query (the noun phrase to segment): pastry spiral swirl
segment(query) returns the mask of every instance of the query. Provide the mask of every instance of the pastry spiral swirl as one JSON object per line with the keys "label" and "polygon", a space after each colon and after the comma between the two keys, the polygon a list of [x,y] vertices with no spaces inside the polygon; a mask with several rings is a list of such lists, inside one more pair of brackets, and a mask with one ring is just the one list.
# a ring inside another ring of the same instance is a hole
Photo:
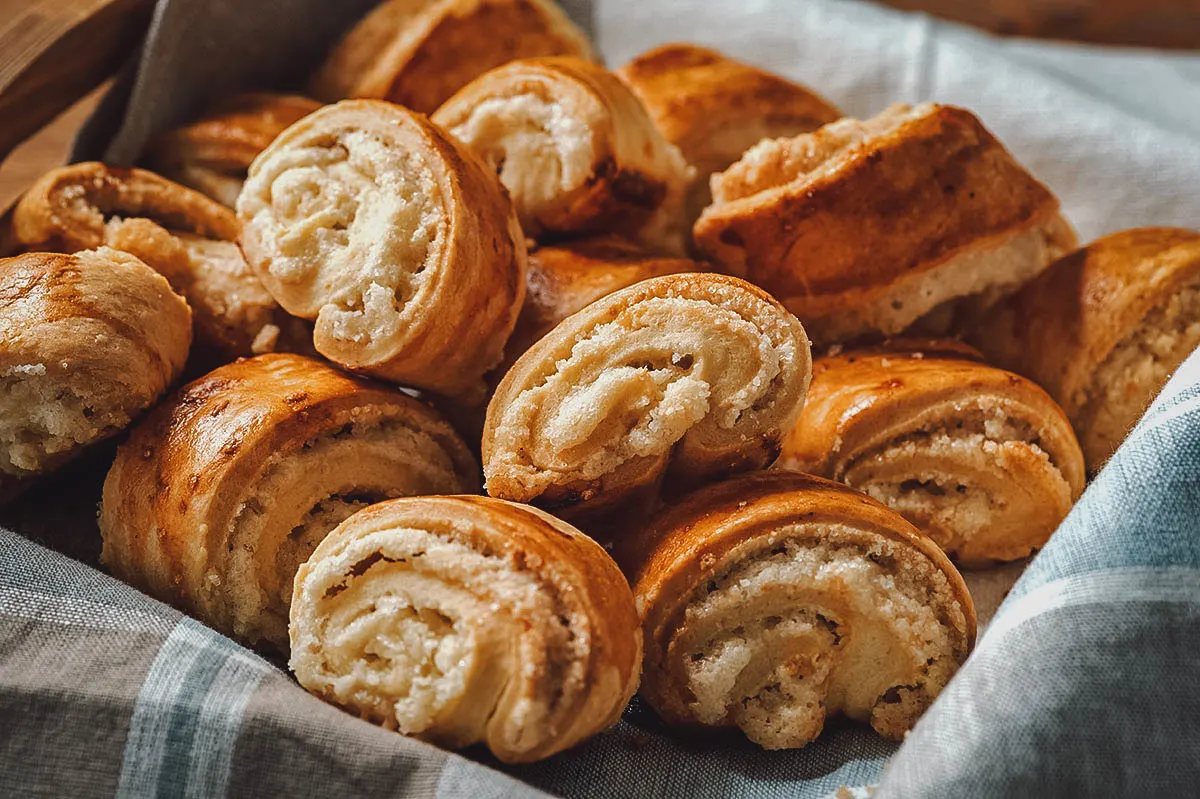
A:
{"label": "pastry spiral swirl", "polygon": [[664,475],[673,489],[696,485],[732,472],[768,466],[778,454],[780,443],[800,412],[810,374],[809,343],[799,322],[764,292],[736,278],[710,274],[681,274],[651,279],[609,295],[562,322],[517,360],[498,387],[488,407],[482,447],[487,490],[493,496],[536,504],[572,515],[653,494]]}
{"label": "pastry spiral swirl", "polygon": [[770,291],[801,319],[815,342],[826,345],[873,333],[897,334],[919,321],[926,332],[949,333],[959,305],[976,310],[1016,290],[1075,244],[1075,234],[1059,214],[1059,200],[1021,166],[970,111],[926,103],[916,107],[896,105],[870,120],[844,119],[791,139],[767,140],[750,149],[736,164],[712,178],[713,202],[693,226],[696,246],[725,270],[748,279]]}
{"label": "pastry spiral swirl", "polygon": [[295,571],[330,530],[361,506],[395,496],[470,491],[477,486],[476,467],[463,442],[433,410],[399,391],[348,375],[309,358],[276,353],[231,363],[184,387],[139,424],[120,450],[104,484],[100,524],[103,537],[102,561],[117,576],[242,641],[286,648],[288,607]]}
{"label": "pastry spiral swirl", "polygon": [[371,721],[456,749],[481,741],[503,762],[528,762],[552,755],[615,723],[638,684],[641,660],[641,635],[629,588],[615,563],[599,545],[565,523],[535,509],[483,496],[406,498],[378,504],[351,516],[324,540],[297,575],[291,613],[291,665],[300,683],[312,692]]}
{"label": "pastry spiral swirl", "polygon": [[481,74],[515,59],[561,55],[597,59],[585,35],[552,0],[385,0],[345,35],[313,77],[308,88],[314,96],[328,103],[351,97],[385,99],[428,115],[458,90]]}
{"label": "pastry spiral swirl", "polygon": [[1025,557],[1045,543],[1082,492],[1085,477],[1082,454],[1067,417],[1048,394],[1032,382],[964,355],[962,344],[940,349],[937,343],[899,342],[883,349],[850,351],[815,360],[808,398],[799,420],[785,442],[779,465],[840,481],[879,500],[915,524],[961,564],[973,567]]}
{"label": "pastry spiral swirl", "polygon": [[590,233],[618,233],[661,250],[680,250],[683,193],[692,172],[677,149],[663,138],[634,94],[609,71],[581,59],[563,57],[520,60],[494,70],[471,82],[437,110],[432,119],[480,155],[496,172],[514,200],[524,232],[537,240]]}
{"label": "pastry spiral swirl", "polygon": [[129,252],[166,277],[172,287],[186,298],[194,314],[196,354],[202,362],[219,362],[274,349],[305,348],[308,332],[283,313],[244,261],[235,243],[239,225],[231,211],[201,194],[146,170],[111,167],[95,162],[84,162],[49,171],[30,188],[13,211],[13,232],[21,247],[30,250],[69,252],[106,246]]}
{"label": "pastry spiral swirl", "polygon": [[1107,235],[1057,261],[1040,276],[976,324],[974,342],[999,365],[1024,374],[1043,386],[1063,407],[1075,427],[1090,471],[1097,472],[1121,443],[1170,376],[1200,343],[1200,232],[1177,228],[1140,228]]}
{"label": "pastry spiral swirl", "polygon": [[191,339],[191,315],[186,302],[172,291],[165,279],[131,255],[107,248],[81,251],[73,255],[33,253],[0,260],[0,500],[24,480],[54,468],[78,454],[84,447],[118,432],[160,397],[183,370]]}
{"label": "pastry spiral swirl", "polygon": [[242,247],[270,293],[292,314],[315,321],[314,344],[319,353],[355,371],[456,397],[483,391],[482,375],[499,361],[523,299],[526,259],[524,240],[511,205],[493,176],[481,162],[421,116],[383,101],[353,100],[322,108],[284,131],[254,162],[236,207],[243,224]]}
{"label": "pastry spiral swirl", "polygon": [[320,107],[318,102],[302,96],[264,93],[245,93],[226,98],[196,120],[159,136],[149,148],[148,163],[159,174],[202,193],[228,207],[234,206],[251,163],[284,129]]}
{"label": "pastry spiral swirl", "polygon": [[643,622],[645,651],[642,694],[666,722],[670,724],[738,727],[752,740],[769,749],[800,748],[819,736],[827,717],[841,715],[869,723],[885,737],[902,738],[967,657],[975,638],[975,611],[962,578],[935,544],[886,507],[841,485],[799,473],[769,472],[740,477],[696,492],[656,517],[649,531],[622,565],[633,576],[635,600]]}
{"label": "pastry spiral swirl", "polygon": [[704,264],[689,259],[655,256],[625,239],[614,236],[603,236],[539,248],[530,254],[526,297],[516,326],[505,347],[505,358],[509,365],[564,319],[605,296],[644,280],[670,274],[704,271]]}

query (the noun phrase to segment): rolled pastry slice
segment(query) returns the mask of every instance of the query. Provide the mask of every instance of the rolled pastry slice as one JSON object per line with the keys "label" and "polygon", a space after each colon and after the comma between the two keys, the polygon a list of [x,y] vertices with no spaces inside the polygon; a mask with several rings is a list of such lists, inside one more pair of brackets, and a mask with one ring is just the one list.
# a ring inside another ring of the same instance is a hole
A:
{"label": "rolled pastry slice", "polygon": [[1173,372],[1200,343],[1200,232],[1176,228],[1140,228],[1107,235],[1059,260],[1042,275],[981,320],[972,336],[989,358],[1040,383],[1062,405],[1077,432],[1089,470],[1097,472],[1124,439]]}
{"label": "rolled pastry slice", "polygon": [[810,375],[809,343],[799,322],[765,292],[737,278],[708,274],[681,274],[650,279],[602,298],[562,322],[518,359],[498,387],[488,406],[482,448],[487,491],[492,496],[537,504],[574,519],[655,496],[664,476],[669,490],[680,490],[741,470],[764,468],[777,458],[781,440],[799,415]]}
{"label": "rolled pastry slice", "polygon": [[971,313],[1020,287],[1075,244],[1074,232],[1059,214],[1059,203],[1052,193],[1025,170],[970,111],[926,103],[915,107],[896,105],[868,121],[845,119],[795,138],[763,141],[727,170],[712,177],[713,202],[693,227],[696,245],[724,269],[764,286],[801,318],[815,343],[836,343],[869,333],[895,334],[920,321],[928,332],[945,333],[951,328],[956,304],[968,304]]}
{"label": "rolled pastry slice", "polygon": [[197,356],[206,361],[221,361],[294,344],[288,337],[281,343],[281,331],[301,336],[297,346],[303,346],[305,338],[263,288],[257,277],[247,268],[235,243],[239,226],[232,212],[201,194],[146,170],[111,167],[95,162],[84,162],[52,170],[37,181],[16,206],[13,220],[15,236],[25,249],[70,252],[107,245],[133,254],[167,278],[173,288],[185,297],[193,310]]}
{"label": "rolled pastry slice", "polygon": [[498,362],[523,300],[526,262],[525,242],[511,205],[488,168],[425,118],[387,102],[354,99],[323,108],[287,129],[255,160],[237,204],[244,252],[269,291],[290,314],[315,320],[314,345],[321,354],[358,372],[452,396],[483,393],[482,374]]}
{"label": "rolled pastry slice", "polygon": [[780,466],[844,482],[886,504],[912,522],[963,566],[979,566],[1026,557],[1045,543],[1081,493],[1085,479],[1082,454],[1066,415],[1047,393],[1027,379],[957,354],[962,345],[919,347],[898,343],[887,349],[852,351],[815,360],[812,381],[801,417],[785,441]]}
{"label": "rolled pastry slice", "polygon": [[564,319],[604,296],[644,280],[669,274],[704,271],[705,265],[689,259],[653,255],[625,239],[614,236],[602,236],[537,249],[530,255],[526,297],[515,328],[505,347],[505,355],[508,366]]}
{"label": "rolled pastry slice", "polygon": [[482,742],[503,762],[531,762],[564,750],[615,723],[637,687],[641,664],[641,635],[630,589],[616,564],[600,546],[568,524],[532,508],[483,496],[405,498],[375,505],[350,517],[325,539],[297,574],[291,613],[291,666],[299,682],[311,692],[368,720],[454,749]]}
{"label": "rolled pastry slice", "polygon": [[288,611],[295,571],[327,533],[356,510],[383,499],[409,495],[471,491],[477,487],[477,469],[465,445],[435,411],[399,391],[352,376],[298,354],[271,354],[231,363],[186,386],[139,423],[120,450],[104,484],[100,526],[103,537],[102,561],[118,577],[192,614],[213,627],[248,644],[264,643],[286,650]]}
{"label": "rolled pastry slice", "polygon": [[559,55],[576,56],[591,60],[597,59],[585,35],[553,0],[385,0],[345,35],[312,78],[309,89],[314,96],[328,103],[349,97],[382,98],[423,113],[431,113],[459,89],[483,73],[515,59]]}
{"label": "rolled pastry slice", "polygon": [[86,446],[117,433],[160,398],[182,371],[191,341],[191,315],[186,302],[172,291],[166,280],[133,256],[106,248],[73,254],[32,253],[0,260],[0,501],[26,479],[48,471],[77,456]]}
{"label": "rolled pastry slice", "polygon": [[616,72],[646,106],[657,128],[669,142],[677,146],[696,172],[688,191],[688,221],[690,225],[710,202],[709,176],[737,161],[747,149],[764,139],[794,136],[814,130],[843,116],[837,108],[810,89],[785,78],[741,62],[710,49],[686,43],[674,43],[660,46],[640,55]]}
{"label": "rolled pastry slice", "polygon": [[840,715],[868,723],[884,737],[900,739],[950,680],[975,643],[976,623],[973,604],[961,576],[936,545],[892,510],[844,486],[799,473],[769,472],[740,477],[696,492],[660,514],[628,563],[643,629],[645,650],[642,695],[666,722],[677,725],[737,728],[765,749],[801,748],[821,734],[826,718]]}
{"label": "rolled pastry slice", "polygon": [[251,162],[284,129],[320,107],[317,101],[302,96],[265,93],[244,93],[225,99],[195,121],[170,131],[157,138],[149,148],[148,162],[156,171],[172,180],[201,192],[225,206],[233,207]]}
{"label": "rolled pastry slice", "polygon": [[525,59],[491,71],[457,92],[432,118],[479,154],[496,172],[514,200],[524,233],[538,239],[597,232],[619,233],[667,251],[681,248],[682,200],[691,171],[679,151],[662,137],[637,97],[610,72],[578,58]]}

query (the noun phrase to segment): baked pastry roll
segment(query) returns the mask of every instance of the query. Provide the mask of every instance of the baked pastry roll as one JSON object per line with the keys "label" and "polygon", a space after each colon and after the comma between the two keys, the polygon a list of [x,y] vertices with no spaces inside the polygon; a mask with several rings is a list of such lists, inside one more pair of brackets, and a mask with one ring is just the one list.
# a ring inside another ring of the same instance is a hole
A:
{"label": "baked pastry roll", "polygon": [[106,246],[132,253],[168,279],[172,287],[186,298],[193,311],[197,354],[202,360],[221,361],[277,348],[304,347],[308,334],[286,316],[246,265],[235,243],[239,226],[232,212],[201,194],[146,170],[111,167],[95,162],[84,162],[52,170],[35,183],[14,209],[14,235],[25,249],[69,252]]}
{"label": "baked pastry roll", "polygon": [[696,171],[688,191],[687,216],[690,225],[711,201],[708,177],[738,160],[748,148],[764,139],[794,136],[814,130],[843,116],[838,109],[815,92],[785,78],[725,56],[714,50],[687,43],[666,44],[641,54],[616,72],[646,106],[659,132],[679,149]]}
{"label": "baked pastry roll", "polygon": [[302,355],[270,354],[227,364],[185,387],[138,424],[120,450],[104,484],[100,523],[103,540],[102,561],[115,575],[243,642],[287,648],[288,609],[295,571],[327,533],[356,510],[383,499],[407,495],[471,491],[477,487],[477,469],[464,444],[437,412],[395,389],[357,378]]}
{"label": "baked pastry roll", "polygon": [[1056,257],[1075,245],[1074,233],[1059,214],[1059,202],[1047,188],[1030,175],[970,112],[955,107],[927,104],[915,107],[896,105],[866,122],[847,118],[796,138],[763,141],[711,182],[714,201],[693,227],[696,245],[724,269],[762,285],[801,318],[815,343],[834,343],[870,333],[897,334],[924,317],[931,332],[946,332],[956,301],[984,306],[1036,276]]}
{"label": "baked pastry roll", "polygon": [[696,492],[658,515],[628,563],[645,638],[642,695],[668,724],[735,728],[766,749],[801,748],[820,735],[827,717],[841,715],[870,724],[882,736],[899,739],[910,729],[968,656],[976,635],[975,609],[962,578],[938,547],[902,518],[875,501],[844,486],[799,473],[769,472],[740,477]]}
{"label": "baked pastry roll", "polygon": [[620,237],[602,236],[537,249],[530,254],[526,298],[514,330],[505,347],[506,362],[511,363],[564,319],[604,296],[650,278],[671,274],[704,271],[705,265],[689,259],[657,256]]}
{"label": "baked pastry roll", "polygon": [[580,59],[563,57],[517,61],[483,75],[459,91],[434,114],[432,119],[474,150],[497,173],[513,199],[525,234],[537,239],[601,232],[621,234],[666,251],[682,248],[682,200],[691,171],[679,151],[662,137],[637,97],[609,71]]}
{"label": "baked pastry roll", "polygon": [[148,162],[159,174],[201,192],[228,207],[233,207],[251,162],[284,129],[320,107],[320,103],[302,96],[265,93],[244,93],[228,98],[194,121],[161,135],[149,148]]}
{"label": "baked pastry roll", "polygon": [[680,274],[651,279],[609,295],[563,321],[527,351],[506,374],[488,405],[482,447],[487,492],[494,497],[533,503],[575,519],[653,500],[664,477],[670,490],[681,490],[737,471],[764,468],[777,458],[782,438],[799,416],[810,374],[810,346],[800,323],[765,292],[739,279],[714,274]]}
{"label": "baked pastry roll", "polygon": [[902,341],[888,349],[851,351],[814,361],[812,381],[802,415],[785,442],[779,465],[843,482],[885,503],[920,528],[960,564],[973,567],[1026,557],[1045,543],[1082,492],[1085,478],[1082,454],[1065,414],[1046,392],[1028,380],[962,355],[962,345],[906,346]]}
{"label": "baked pastry roll", "polygon": [[1061,404],[1075,427],[1089,469],[1097,472],[1126,436],[1176,368],[1200,343],[1200,232],[1176,228],[1141,228],[1110,234],[1066,256],[982,320],[975,332],[975,340],[991,359],[1038,382]]}
{"label": "baked pastry roll", "polygon": [[483,393],[482,374],[498,362],[523,300],[526,259],[524,240],[510,202],[486,166],[422,116],[383,101],[352,100],[325,107],[287,129],[254,161],[237,204],[244,252],[271,294],[293,315],[315,320],[314,345],[318,352],[347,367],[377,377],[452,396]]}
{"label": "baked pastry roll", "polygon": [[311,80],[309,88],[312,95],[328,103],[352,97],[384,98],[422,113],[431,113],[462,86],[489,70],[516,59],[560,55],[597,59],[585,35],[552,0],[385,0],[344,36]]}
{"label": "baked pastry roll", "polygon": [[19,482],[52,469],[76,456],[88,445],[117,433],[160,397],[183,370],[191,340],[191,314],[185,301],[172,291],[166,280],[133,256],[106,248],[73,254],[32,253],[0,260],[0,500],[16,492]]}
{"label": "baked pastry roll", "polygon": [[551,756],[614,724],[638,686],[641,662],[641,635],[630,589],[619,569],[602,547],[566,523],[530,507],[478,496],[404,498],[378,504],[351,516],[322,542],[297,574],[291,613],[291,667],[300,683],[315,694],[370,721],[455,749],[482,742],[504,762],[528,762]]}

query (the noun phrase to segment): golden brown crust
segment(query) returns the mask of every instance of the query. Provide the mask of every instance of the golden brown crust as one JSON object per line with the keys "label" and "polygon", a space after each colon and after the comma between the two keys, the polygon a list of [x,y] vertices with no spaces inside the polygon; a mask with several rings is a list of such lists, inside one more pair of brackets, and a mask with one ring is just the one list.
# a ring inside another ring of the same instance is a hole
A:
{"label": "golden brown crust", "polygon": [[309,86],[312,95],[328,103],[350,97],[382,98],[428,115],[474,78],[513,59],[565,55],[597,60],[587,38],[552,0],[388,0],[380,4],[343,37],[314,76]]}
{"label": "golden brown crust", "polygon": [[[803,548],[849,548],[882,569],[891,567],[893,575],[933,576],[920,603],[936,612],[938,625],[947,629],[955,664],[948,664],[950,672],[965,659],[976,639],[975,611],[965,583],[943,552],[917,529],[879,503],[840,484],[805,474],[774,471],[743,476],[697,491],[659,513],[643,536],[625,540],[618,553],[622,567],[630,577],[643,626],[645,657],[642,694],[665,720],[673,724],[718,723],[701,719],[684,670],[697,653],[688,653],[683,642],[690,626],[703,625],[706,609],[695,602],[717,595],[732,568],[784,553],[790,541]],[[780,626],[816,607],[816,620],[831,625],[837,634],[833,644],[834,672],[839,668],[838,655],[855,637],[859,620],[834,611],[843,604],[821,589],[816,596],[797,597],[787,613],[774,621]],[[772,585],[761,586],[762,598],[757,599],[754,576],[745,575],[736,605],[753,615],[755,602],[769,602]],[[807,653],[790,667],[801,674],[823,659],[819,653]],[[744,636],[753,636],[754,617],[724,618],[725,625],[746,623]],[[877,652],[875,670],[887,667],[883,661],[893,653]],[[787,660],[786,652],[766,652],[766,657]],[[833,713],[839,700],[831,690],[828,700]],[[819,720],[825,716],[825,697],[820,696]],[[746,662],[743,673],[756,667],[754,662]],[[724,718],[720,725],[734,724],[733,718]],[[820,720],[808,739],[820,732]],[[838,590],[849,591],[849,576],[843,586]],[[807,586],[797,585],[792,588],[803,593]],[[780,712],[779,726],[788,723]]]}
{"label": "golden brown crust", "polygon": [[961,562],[972,566],[1027,556],[1045,542],[1082,491],[1085,479],[1083,458],[1067,417],[1048,394],[1029,380],[958,354],[956,346],[902,345],[848,352],[814,361],[812,385],[801,417],[785,441],[780,466],[846,482],[893,506]]}
{"label": "golden brown crust", "polygon": [[1073,245],[1074,235],[1058,215],[1058,201],[1047,188],[1031,176],[970,112],[950,106],[924,105],[912,109],[899,105],[869,121],[843,120],[796,139],[762,143],[724,173],[713,177],[714,201],[693,228],[698,247],[729,272],[747,277],[771,291],[805,322],[816,342],[835,342],[870,332],[897,333],[938,305],[968,292],[1011,291],[1045,267],[1053,255]]}
{"label": "golden brown crust", "polygon": [[691,259],[656,256],[623,238],[612,236],[602,236],[554,246],[541,247],[530,254],[526,298],[515,328],[504,349],[507,367],[564,319],[605,296],[644,280],[669,274],[704,271],[704,265]]}
{"label": "golden brown crust", "polygon": [[191,315],[185,301],[173,292],[165,280],[136,258],[114,250],[102,249],[69,255],[37,252],[0,260],[0,488],[50,470],[77,456],[86,446],[117,433],[160,397],[183,370],[191,339]]}
{"label": "golden brown crust", "polygon": [[[973,334],[974,342],[996,363],[1030,377],[1050,392],[1076,424],[1091,469],[1096,469],[1110,455],[1120,440],[1091,439],[1089,426],[1082,416],[1086,405],[1107,388],[1097,384],[1098,372],[1123,342],[1138,346],[1131,339],[1151,313],[1187,289],[1200,286],[1200,232],[1178,228],[1138,228],[1108,235],[1059,259],[1040,276],[980,321]],[[1128,384],[1129,407],[1138,414],[1161,388],[1135,379]],[[1154,357],[1169,360],[1168,373],[1188,354],[1175,345],[1173,353],[1155,353]],[[1136,415],[1125,419],[1127,430],[1136,420]],[[1164,329],[1147,333],[1169,334],[1177,331]],[[1197,320],[1181,318],[1183,326]]]}
{"label": "golden brown crust", "polygon": [[150,220],[166,231],[180,231],[206,238],[230,241],[237,239],[238,223],[230,211],[200,194],[145,170],[109,166],[96,162],[82,162],[50,171],[35,183],[23,197],[14,212],[15,234],[25,248],[71,252],[105,245],[105,223],[113,217]]}
{"label": "golden brown crust", "polygon": [[347,509],[393,496],[470,490],[477,485],[476,468],[464,444],[435,411],[397,390],[346,374],[315,360],[295,355],[271,354],[229,363],[181,389],[138,425],[121,448],[105,482],[100,524],[104,540],[103,561],[117,576],[244,641],[286,646],[286,600],[290,597],[291,573]]}
{"label": "golden brown crust", "polygon": [[233,207],[251,162],[284,129],[320,107],[317,101],[302,96],[266,93],[244,93],[225,98],[196,120],[162,134],[149,147],[147,163],[157,172],[172,180],[201,192],[228,207]]}
{"label": "golden brown crust", "polygon": [[266,287],[286,310],[315,322],[314,345],[321,354],[357,372],[451,396],[482,395],[482,375],[498,362],[524,297],[526,248],[513,208],[492,174],[475,156],[422,116],[383,101],[351,100],[325,107],[289,128],[254,162],[237,206],[244,225],[241,246]]}
{"label": "golden brown crust", "polygon": [[[252,353],[265,329],[293,331],[293,325],[245,266],[234,243],[240,227],[231,211],[201,194],[146,170],[113,167],[95,162],[84,162],[52,170],[35,183],[16,206],[13,219],[15,237],[24,249],[72,252],[106,245],[133,254],[164,276],[188,301],[194,312],[196,355],[205,361],[221,362]],[[217,247],[227,242],[222,268],[214,269],[193,244],[198,241]],[[281,349],[304,346],[302,331],[295,331],[299,341],[273,334]]]}
{"label": "golden brown crust", "polygon": [[[599,545],[566,523],[532,508],[486,497],[448,496],[396,500],[377,504],[353,516],[327,537],[298,574],[292,608],[293,669],[304,686],[368,719],[457,748],[482,740],[504,762],[530,762],[554,754],[615,723],[637,687],[641,664],[640,628],[628,585],[614,562]],[[339,609],[363,606],[354,624],[379,624],[379,633],[408,641],[420,636],[447,649],[460,637],[471,641],[454,664],[445,664],[436,676],[445,686],[389,686],[360,680],[381,655],[397,657],[402,666],[417,672],[428,667],[428,651],[408,661],[394,649],[370,657],[355,650],[351,633],[336,621]],[[449,622],[434,636],[429,626],[394,612],[376,620],[375,607],[389,607],[393,597],[422,613],[439,614]],[[424,689],[436,694],[413,711],[403,706]],[[521,580],[516,591],[504,581]],[[528,593],[531,588],[540,598],[531,603]]]}
{"label": "golden brown crust", "polygon": [[664,139],[635,95],[611,72],[575,57],[524,59],[495,69],[471,82],[437,110],[432,119],[475,150],[496,171],[514,199],[525,234],[538,239],[607,232],[635,238],[664,251],[678,250],[683,193],[690,171],[679,151]]}
{"label": "golden brown crust", "polygon": [[617,71],[617,75],[634,90],[667,140],[677,146],[696,171],[689,197],[689,220],[693,221],[712,198],[707,185],[711,174],[725,169],[758,141],[809,132],[842,117],[840,110],[810,89],[774,74],[725,56],[717,51],[684,42],[663,45],[641,54]]}
{"label": "golden brown crust", "polygon": [[604,297],[562,322],[518,359],[498,387],[488,406],[482,449],[488,492],[493,496],[534,503],[577,519],[654,500],[663,477],[675,491],[739,471],[763,468],[777,457],[780,438],[791,426],[803,403],[810,367],[809,344],[800,323],[765,292],[737,278],[711,274],[679,274],[650,279]]}

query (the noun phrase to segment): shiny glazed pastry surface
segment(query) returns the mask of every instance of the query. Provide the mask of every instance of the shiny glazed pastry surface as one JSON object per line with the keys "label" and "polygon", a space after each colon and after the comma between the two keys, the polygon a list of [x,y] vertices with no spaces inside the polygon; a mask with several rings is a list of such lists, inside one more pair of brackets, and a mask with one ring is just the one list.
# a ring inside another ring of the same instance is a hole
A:
{"label": "shiny glazed pastry surface", "polygon": [[422,113],[431,113],[455,92],[481,74],[515,59],[558,55],[575,56],[591,60],[597,59],[587,38],[552,0],[386,0],[360,21],[333,50],[310,82],[310,93],[327,103],[350,97],[386,99]]}
{"label": "shiny glazed pastry surface", "polygon": [[996,363],[1026,375],[1043,386],[1060,402],[1073,422],[1091,471],[1097,471],[1124,439],[1172,373],[1200,343],[1200,232],[1177,228],[1140,228],[1107,235],[1059,260],[1033,282],[982,320],[974,332],[977,343]]}
{"label": "shiny glazed pastry surface", "polygon": [[351,376],[301,355],[272,354],[231,363],[182,388],[135,427],[105,480],[100,520],[104,564],[117,576],[243,642],[286,649],[288,612],[295,572],[326,534],[354,511],[380,500],[400,496],[475,490],[478,470],[464,444],[437,412],[395,389]]}
{"label": "shiny glazed pastry surface", "polygon": [[962,344],[940,348],[937,342],[896,342],[889,348],[853,351],[816,359],[806,406],[784,445],[780,466],[841,481],[878,499],[918,526],[958,562],[971,567],[1026,557],[1044,544],[1082,492],[1085,477],[1081,450],[1065,414],[1048,394],[1029,380],[962,355]]}
{"label": "shiny glazed pastry surface", "polygon": [[269,291],[289,313],[315,321],[314,344],[319,353],[349,368],[377,377],[452,396],[482,394],[482,374],[498,363],[523,299],[526,262],[525,242],[511,205],[488,168],[424,117],[380,100],[350,100],[323,108],[287,129],[255,160],[237,204],[244,251]]}
{"label": "shiny glazed pastry surface", "polygon": [[525,234],[540,239],[604,232],[626,235],[665,252],[682,249],[682,200],[690,170],[678,149],[663,139],[637,97],[615,76],[601,67],[573,57],[519,60],[487,73],[463,88],[434,113],[433,120],[475,151],[496,172],[514,200]]}
{"label": "shiny glazed pastry surface", "polygon": [[507,499],[530,502],[569,516],[655,495],[662,478],[674,489],[693,486],[736,471],[764,468],[777,457],[781,440],[800,413],[810,373],[809,343],[799,322],[765,293],[743,281],[723,275],[685,274],[654,278],[606,296],[563,321],[525,353],[507,373],[488,406],[482,449],[488,494]]}
{"label": "shiny glazed pastry surface", "polygon": [[712,177],[713,200],[693,229],[696,246],[725,270],[754,281],[775,295],[804,322],[815,343],[830,344],[873,333],[895,334],[918,322],[933,333],[950,329],[960,303],[968,315],[1020,287],[1076,242],[1073,231],[1058,213],[1058,201],[1045,186],[1032,177],[970,112],[955,107],[927,104],[915,107],[896,105],[870,120],[841,119],[810,134],[759,143],[723,173]]}
{"label": "shiny glazed pastry surface", "polygon": [[376,505],[351,516],[330,534],[298,572],[291,610],[292,667],[300,683],[314,693],[371,721],[454,749],[482,742],[504,762],[530,762],[557,753],[614,724],[637,687],[641,663],[641,635],[628,584],[608,554],[597,544],[567,524],[533,508],[482,496],[406,498]]}
{"label": "shiny glazed pastry surface", "polygon": [[191,343],[191,314],[184,300],[174,293],[164,278],[133,256],[106,247],[74,254],[32,253],[0,260],[0,500],[15,490],[18,483],[70,460],[88,445],[119,432],[161,396],[182,371]]}
{"label": "shiny glazed pastry surface", "polygon": [[219,362],[254,353],[307,346],[307,332],[284,314],[246,264],[237,247],[238,223],[231,211],[203,195],[146,170],[111,167],[95,162],[82,162],[50,171],[34,184],[15,207],[12,226],[16,239],[24,249],[66,252],[108,246],[133,254],[164,276],[188,302],[194,314],[196,353],[202,361]]}
{"label": "shiny glazed pastry surface", "polygon": [[738,160],[746,150],[764,139],[795,136],[839,119],[843,115],[836,107],[810,89],[785,78],[728,57],[715,50],[685,43],[664,44],[640,55],[617,71],[617,75],[633,89],[666,139],[678,147],[689,164],[696,170],[688,195],[688,220],[692,223],[711,200],[708,178]]}
{"label": "shiny glazed pastry surface", "polygon": [[252,160],[284,129],[320,107],[317,101],[302,96],[265,93],[245,93],[226,98],[196,120],[159,136],[150,146],[148,156],[150,166],[165,177],[201,192],[228,207],[233,207]]}
{"label": "shiny glazed pastry surface", "polygon": [[635,601],[643,623],[645,653],[642,694],[664,720],[673,725],[737,728],[765,749],[800,748],[819,736],[828,717],[840,715],[871,724],[882,736],[900,739],[965,661],[977,633],[973,604],[961,577],[935,544],[885,506],[842,485],[803,474],[774,471],[739,477],[696,492],[656,516],[649,531],[621,562],[634,583]]}

